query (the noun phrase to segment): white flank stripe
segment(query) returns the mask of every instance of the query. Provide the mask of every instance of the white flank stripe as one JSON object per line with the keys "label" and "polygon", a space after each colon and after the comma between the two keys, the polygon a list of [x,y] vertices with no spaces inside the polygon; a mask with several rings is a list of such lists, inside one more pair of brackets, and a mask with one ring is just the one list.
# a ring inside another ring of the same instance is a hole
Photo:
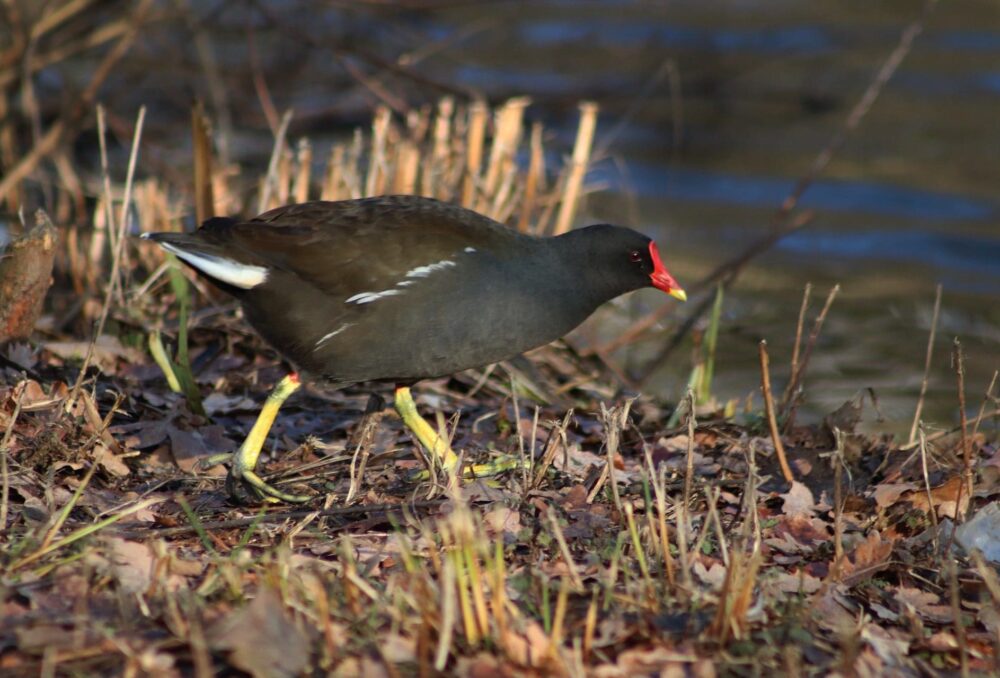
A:
{"label": "white flank stripe", "polygon": [[268,276],[268,270],[264,267],[240,263],[233,260],[197,253],[190,252],[161,241],[160,245],[208,276],[230,285],[243,289],[250,289],[264,283]]}
{"label": "white flank stripe", "polygon": [[466,247],[464,250],[464,252],[468,253],[472,253],[476,252],[476,249],[470,246],[471,247]]}
{"label": "white flank stripe", "polygon": [[398,295],[403,293],[404,290],[390,289],[379,292],[363,292],[355,295],[345,300],[345,303],[365,304],[373,302],[385,297]]}
{"label": "white flank stripe", "polygon": [[405,277],[412,278],[423,278],[428,276],[432,273],[436,271],[456,266],[455,262],[448,260],[444,260],[424,266],[420,266],[410,270],[405,275]]}
{"label": "white flank stripe", "polygon": [[335,336],[352,326],[355,323],[346,323],[337,329],[323,336],[316,344],[314,350],[317,350],[323,346],[324,344]]}

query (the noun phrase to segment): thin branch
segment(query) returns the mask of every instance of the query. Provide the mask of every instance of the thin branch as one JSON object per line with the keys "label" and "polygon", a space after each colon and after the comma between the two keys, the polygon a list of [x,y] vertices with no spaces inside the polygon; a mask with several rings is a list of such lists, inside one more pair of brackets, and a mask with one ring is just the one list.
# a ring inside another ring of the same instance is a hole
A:
{"label": "thin branch", "polygon": [[918,427],[925,399],[928,383],[928,378],[932,360],[933,348],[939,316],[942,296],[942,285],[938,284],[936,290],[936,294],[932,317],[931,326],[926,352],[925,364],[918,401],[915,412],[909,435],[908,442],[912,444],[916,439]]}
{"label": "thin branch", "polygon": [[794,481],[794,477],[789,466],[777,424],[771,388],[768,363],[767,344],[766,340],[761,340],[759,347],[759,352],[762,381],[762,389],[765,405],[765,411],[772,440],[782,473],[786,481],[790,483]]}

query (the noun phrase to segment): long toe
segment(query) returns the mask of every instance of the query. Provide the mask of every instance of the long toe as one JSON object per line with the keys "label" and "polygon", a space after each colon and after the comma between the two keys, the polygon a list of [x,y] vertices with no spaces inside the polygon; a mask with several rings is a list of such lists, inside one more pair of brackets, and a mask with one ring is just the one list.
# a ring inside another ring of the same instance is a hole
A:
{"label": "long toe", "polygon": [[233,459],[234,454],[229,452],[207,456],[196,463],[199,470],[207,470],[221,464],[229,462]]}
{"label": "long toe", "polygon": [[493,476],[517,469],[528,467],[530,464],[528,460],[512,455],[503,455],[497,457],[486,463],[469,465],[464,470],[464,478]]}

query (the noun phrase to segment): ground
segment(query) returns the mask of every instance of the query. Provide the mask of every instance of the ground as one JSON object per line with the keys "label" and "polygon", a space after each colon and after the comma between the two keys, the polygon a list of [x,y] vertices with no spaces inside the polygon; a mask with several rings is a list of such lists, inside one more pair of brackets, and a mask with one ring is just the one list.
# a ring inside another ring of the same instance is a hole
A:
{"label": "ground", "polygon": [[[415,481],[420,457],[391,408],[366,414],[369,386],[334,392],[312,385],[281,412],[266,463],[269,479],[317,496],[306,506],[237,504],[224,493],[222,469],[200,470],[199,459],[236,448],[282,366],[238,321],[193,331],[191,359],[205,413],[197,415],[144,353],[109,337],[96,346],[95,365],[77,388],[73,385],[86,342],[9,346],[0,389],[0,430],[5,432],[0,666],[6,675],[207,674],[237,670],[263,677],[331,672],[336,675],[758,675],[768,670],[797,675],[897,675],[996,670],[1000,591],[995,565],[959,545],[997,536],[968,518],[985,514],[1000,486],[1000,453],[971,420],[965,432],[929,432],[922,448],[852,432],[865,407],[855,402],[816,426],[793,428],[782,436],[795,481],[784,481],[764,420],[724,418],[709,408],[668,428],[672,407],[615,391],[604,367],[559,344],[509,366],[423,383],[415,389],[424,414],[452,415],[453,445],[473,461],[513,453],[526,466],[492,479]],[[962,439],[970,449],[974,474],[962,473]]]}

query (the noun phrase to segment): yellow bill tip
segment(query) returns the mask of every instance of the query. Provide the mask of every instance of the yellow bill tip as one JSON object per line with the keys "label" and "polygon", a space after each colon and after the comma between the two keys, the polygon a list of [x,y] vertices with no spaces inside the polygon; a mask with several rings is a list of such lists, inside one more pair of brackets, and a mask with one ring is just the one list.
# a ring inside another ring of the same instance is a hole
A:
{"label": "yellow bill tip", "polygon": [[674,288],[669,291],[670,296],[675,298],[682,302],[686,302],[687,298],[686,292],[680,288]]}

